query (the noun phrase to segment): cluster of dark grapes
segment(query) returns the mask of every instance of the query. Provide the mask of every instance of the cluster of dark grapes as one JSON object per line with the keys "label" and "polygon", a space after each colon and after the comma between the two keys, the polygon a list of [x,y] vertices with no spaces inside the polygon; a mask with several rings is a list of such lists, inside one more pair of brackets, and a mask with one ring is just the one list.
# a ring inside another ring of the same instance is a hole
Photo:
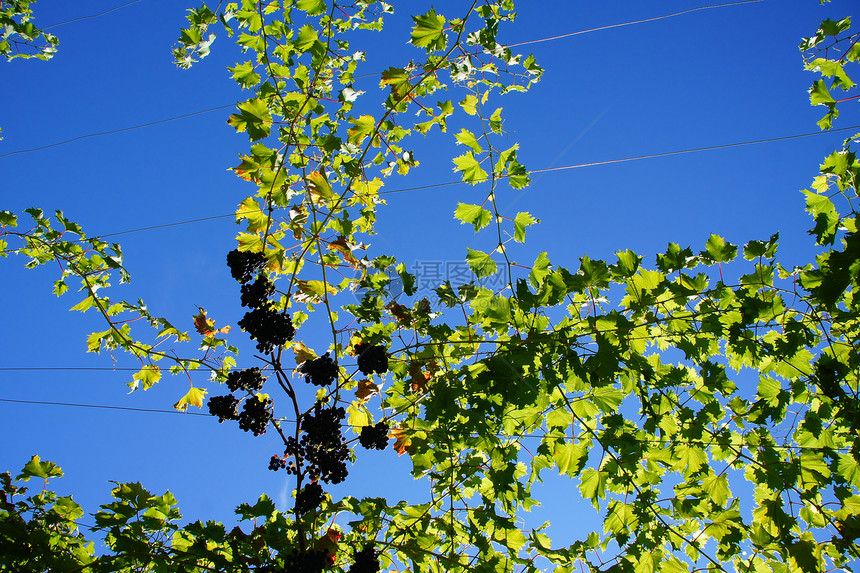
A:
{"label": "cluster of dark grapes", "polygon": [[240,390],[247,392],[256,392],[261,390],[266,379],[262,374],[259,368],[253,367],[254,368],[233,371],[229,373],[226,383],[230,391],[233,392]]}
{"label": "cluster of dark grapes", "polygon": [[[237,420],[241,429],[252,432],[256,435],[265,433],[269,422],[272,418],[272,402],[268,397],[265,401],[261,401],[255,396],[250,396],[244,401],[243,410],[239,412],[238,407],[240,400],[231,394],[220,396],[212,396],[207,403],[210,414],[219,418],[219,423],[225,420]],[[227,386],[232,393],[238,390],[246,392],[256,392],[261,390],[266,379],[258,367],[230,372],[227,379]]]}
{"label": "cluster of dark grapes", "polygon": [[330,356],[329,352],[322,356],[313,360],[305,361],[300,368],[299,372],[304,375],[306,380],[314,385],[322,387],[329,385],[337,378],[338,370],[337,366]]}
{"label": "cluster of dark grapes", "polygon": [[233,278],[243,284],[249,281],[263,269],[266,265],[266,258],[262,253],[256,252],[234,250],[227,253],[227,263]]}
{"label": "cluster of dark grapes", "polygon": [[303,416],[301,426],[303,432],[302,439],[304,447],[304,458],[308,463],[309,474],[312,480],[321,480],[331,484],[341,483],[348,475],[346,460],[349,455],[349,449],[342,434],[342,421],[346,415],[343,407],[331,407],[323,408],[321,403],[317,401],[312,415],[308,414]]}
{"label": "cluster of dark grapes", "polygon": [[355,346],[355,351],[357,355],[357,362],[359,369],[363,374],[368,375],[374,372],[380,374],[384,374],[388,369],[388,357],[384,347],[379,345],[371,345],[367,343],[360,343]]}
{"label": "cluster of dark grapes", "polygon": [[378,573],[380,569],[380,564],[377,553],[373,546],[368,544],[360,551],[354,553],[354,562],[349,569],[347,573]]}
{"label": "cluster of dark grapes", "polygon": [[251,338],[257,341],[256,347],[261,353],[270,354],[276,347],[284,345],[287,341],[292,340],[296,332],[291,320],[290,315],[276,310],[270,305],[250,310],[237,324],[249,334]]}
{"label": "cluster of dark grapes", "polygon": [[384,450],[387,446],[388,442],[389,426],[385,421],[381,421],[374,425],[362,426],[359,437],[359,441],[362,446],[367,449],[371,449]]}
{"label": "cluster of dark grapes", "polygon": [[[286,443],[285,455],[305,461],[308,475],[311,480],[335,484],[342,482],[348,475],[346,461],[349,455],[349,449],[342,434],[342,421],[345,416],[345,410],[341,407],[323,407],[321,403],[317,402],[312,413],[305,414],[301,421],[302,436],[299,440],[289,436]],[[298,470],[291,462],[286,468],[288,473],[295,474]]]}
{"label": "cluster of dark grapes", "polygon": [[270,460],[268,468],[273,471],[277,471],[286,467],[287,466],[286,462],[282,456],[273,455]]}
{"label": "cluster of dark grapes", "polygon": [[322,503],[325,494],[321,486],[317,482],[312,482],[307,485],[297,494],[296,507],[296,511],[298,515],[302,515],[309,511],[318,507]]}
{"label": "cluster of dark grapes", "polygon": [[329,558],[327,553],[323,550],[311,550],[303,552],[287,555],[284,561],[284,567],[282,571],[292,573],[321,573],[326,569],[329,564]]}
{"label": "cluster of dark grapes", "polygon": [[243,406],[243,411],[239,414],[238,419],[240,429],[251,432],[256,436],[265,433],[268,425],[273,416],[271,399],[267,398],[260,400],[257,396],[253,396],[246,399]]}
{"label": "cluster of dark grapes", "polygon": [[275,292],[275,285],[265,276],[259,275],[253,283],[248,282],[241,286],[241,305],[252,309],[267,306],[268,300]]}
{"label": "cluster of dark grapes", "polygon": [[[277,311],[269,299],[275,292],[274,284],[260,273],[266,265],[266,258],[262,253],[242,252],[235,250],[228,253],[227,262],[233,277],[242,284],[241,291],[241,304],[251,309],[237,324],[258,342],[256,346],[261,353],[270,354],[276,347],[284,345],[287,341],[292,340],[296,332],[289,314]],[[253,283],[248,284],[254,276],[258,277]]]}
{"label": "cluster of dark grapes", "polygon": [[219,418],[219,424],[225,420],[238,420],[239,416],[238,407],[239,400],[231,395],[217,396],[211,397],[208,402],[208,407],[210,414]]}

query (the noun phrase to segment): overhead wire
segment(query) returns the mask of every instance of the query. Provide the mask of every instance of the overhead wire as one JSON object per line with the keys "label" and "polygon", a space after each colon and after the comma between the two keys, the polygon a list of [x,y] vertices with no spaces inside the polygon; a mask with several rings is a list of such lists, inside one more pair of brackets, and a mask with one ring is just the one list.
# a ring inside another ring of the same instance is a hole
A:
{"label": "overhead wire", "polygon": [[141,1],[143,0],[133,0],[123,4],[95,14],[77,17],[46,26],[42,27],[43,30],[54,28],[70,23],[82,20],[96,18],[121,9]]}
{"label": "overhead wire", "polygon": [[[851,130],[860,130],[860,124],[823,131],[813,132],[746,141],[677,150],[627,157],[530,170],[529,174],[536,174],[621,163],[701,152],[718,150],[744,146],[785,141]],[[134,233],[180,226],[219,219],[235,217],[235,213],[229,213],[162,224],[97,235],[93,237],[100,239]],[[466,184],[461,180],[442,182],[410,187],[380,191],[378,195],[384,195],[416,191],[455,185]],[[488,179],[474,181],[480,184]],[[249,214],[254,211],[244,211]]]}
{"label": "overhead wire", "polygon": [[[678,16],[697,11],[762,2],[763,0],[743,0],[734,2],[697,7],[669,14],[582,30],[564,34],[506,45],[507,48],[546,42],[589,33],[615,28],[650,22]],[[0,155],[0,159],[14,155],[39,151],[71,143],[85,139],[129,131],[152,126],[235,106],[235,104],[228,104],[169,118],[117,129],[87,134],[51,144],[9,152]],[[79,17],[52,25],[45,28],[55,27],[79,20],[98,17],[141,1],[142,0],[135,0],[97,14]],[[355,77],[362,78],[375,76],[378,74],[365,74]]]}
{"label": "overhead wire", "polygon": [[[144,413],[160,413],[193,416],[212,417],[212,414],[200,412],[128,407],[99,404],[14,399],[0,398],[0,402],[33,405],[44,405],[126,411],[132,411]],[[629,436],[617,439],[622,442],[633,441],[644,443],[665,444],[670,443],[685,444],[744,447],[750,447],[750,444],[740,443],[721,442],[717,440],[658,440],[640,439]],[[525,434],[491,433],[491,435],[502,438],[543,439],[548,436],[537,434]],[[769,444],[767,446],[775,449],[808,450],[821,451],[821,447],[810,446]],[[343,426],[349,428],[361,428],[361,425],[344,423]],[[421,432],[434,433],[448,430],[434,430],[415,430]],[[295,424],[295,420],[285,418],[278,421]],[[832,448],[836,451],[849,451],[849,447],[842,448]],[[604,442],[611,443],[614,440],[604,438]],[[471,436],[479,436],[484,434],[472,433]]]}
{"label": "overhead wire", "polygon": [[527,41],[506,45],[508,48],[534,44],[561,39],[588,33],[655,21],[678,16],[694,12],[711,9],[762,2],[764,0],[744,0],[735,2],[697,7],[659,16],[602,26],[549,37],[535,40]]}
{"label": "overhead wire", "polygon": [[125,132],[151,126],[170,122],[222,109],[231,108],[236,104],[228,104],[197,111],[168,118],[122,128],[115,129],[101,132],[86,134],[62,141],[32,148],[19,150],[0,154],[0,158],[47,149],[67,144],[89,138]]}

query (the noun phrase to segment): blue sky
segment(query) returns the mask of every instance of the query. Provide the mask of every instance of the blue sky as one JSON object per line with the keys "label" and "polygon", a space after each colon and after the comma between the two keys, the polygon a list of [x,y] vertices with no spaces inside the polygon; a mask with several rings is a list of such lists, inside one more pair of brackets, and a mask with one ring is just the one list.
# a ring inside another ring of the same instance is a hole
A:
{"label": "blue sky", "polygon": [[[36,151],[15,153],[91,134],[120,129],[236,103],[245,96],[225,71],[239,56],[222,33],[210,57],[186,72],[173,67],[170,52],[185,18],[181,1],[142,0],[103,16],[71,22],[50,30],[60,37],[60,51],[51,62],[13,61],[0,68],[6,103],[0,118],[1,209],[19,212],[30,206],[62,210],[93,236],[232,213],[237,203],[254,190],[227,170],[247,147],[247,139],[225,124],[228,108]],[[847,16],[856,5],[843,0],[821,7],[813,0],[762,0],[521,46],[546,69],[544,80],[528,93],[502,97],[507,138],[521,145],[520,160],[531,170],[568,166],[813,132],[821,111],[809,107],[806,90],[815,77],[803,69],[797,43],[824,19]],[[649,263],[670,241],[700,249],[711,233],[719,233],[736,244],[780,233],[782,262],[788,266],[809,261],[814,251],[800,191],[811,183],[820,161],[840,144],[847,132],[799,139],[535,174],[528,190],[501,192],[498,202],[508,216],[525,209],[541,220],[511,257],[527,266],[543,250],[555,264],[574,268],[580,255],[609,259],[616,250],[631,248]],[[153,492],[172,490],[187,518],[231,520],[233,508],[266,492],[281,502],[289,495],[285,474],[266,471],[267,459],[279,449],[273,435],[255,438],[207,416],[0,403],[0,470],[17,471],[34,453],[58,463],[68,475],[56,485],[92,511],[108,500],[109,481],[140,481]],[[2,260],[0,398],[168,409],[185,391],[187,381],[167,378],[151,391],[126,394],[131,372],[69,369],[134,367],[125,356],[84,355],[86,335],[103,327],[96,316],[66,312],[78,299],[51,295],[55,269],[25,270],[22,259]],[[241,348],[240,366],[253,366],[253,347],[235,325],[244,312],[224,261],[238,229],[229,217],[109,237],[122,243],[133,283],[116,290],[114,297],[145,300],[152,311],[189,331],[196,308],[203,305],[221,325],[234,324],[231,340]],[[491,240],[452,219],[457,202],[481,203],[486,192],[478,187],[455,185],[388,195],[369,254],[392,254],[411,265],[433,262],[459,264],[468,247],[486,248]],[[500,42],[517,43],[664,15],[709,3],[683,1],[521,2],[517,22],[502,29]],[[410,480],[408,459],[389,452],[363,452],[341,494],[420,496],[428,487]],[[413,142],[421,166],[408,177],[389,180],[387,190],[453,181],[454,130],[441,134]],[[390,20],[382,36],[366,35],[369,73],[408,61],[409,13],[425,10],[429,2],[410,1]],[[35,6],[39,26],[106,11],[121,1],[64,2],[40,0]],[[575,500],[534,515],[570,525]],[[457,15],[463,2],[435,2],[437,12]],[[835,127],[854,125],[849,107]],[[17,367],[59,370],[14,371]]]}

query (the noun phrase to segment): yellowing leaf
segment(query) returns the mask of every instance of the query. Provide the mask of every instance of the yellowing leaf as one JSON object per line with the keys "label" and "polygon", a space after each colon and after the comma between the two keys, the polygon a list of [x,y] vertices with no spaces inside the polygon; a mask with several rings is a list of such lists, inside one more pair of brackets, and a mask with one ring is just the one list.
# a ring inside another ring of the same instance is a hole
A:
{"label": "yellowing leaf", "polygon": [[187,393],[174,405],[174,408],[181,411],[186,411],[189,405],[200,408],[203,404],[203,399],[206,393],[206,389],[191,387]]}
{"label": "yellowing leaf", "polygon": [[300,302],[313,301],[318,301],[322,300],[326,292],[332,295],[337,294],[338,290],[334,287],[322,281],[316,280],[304,281],[306,280],[297,280],[295,284],[300,292],[293,297]]}
{"label": "yellowing leaf", "polygon": [[161,376],[161,371],[159,367],[154,365],[146,365],[138,372],[133,375],[133,382],[129,385],[133,390],[137,390],[138,386],[142,386],[143,390],[147,390],[160,380]]}
{"label": "yellowing leaf", "polygon": [[306,361],[315,359],[317,356],[315,352],[307,347],[301,342],[294,342],[292,345],[292,349],[295,354],[296,363],[297,367]]}
{"label": "yellowing leaf", "polygon": [[308,175],[306,183],[308,191],[313,198],[328,201],[333,197],[333,191],[327,179],[324,174],[318,171],[314,171]]}
{"label": "yellowing leaf", "polygon": [[392,429],[389,437],[395,440],[393,447],[398,454],[401,455],[409,450],[411,443],[411,439],[408,435],[409,429],[407,428],[400,427]]}
{"label": "yellowing leaf", "polygon": [[357,434],[360,433],[360,428],[371,423],[371,417],[366,407],[360,402],[352,402],[347,408],[347,422]]}
{"label": "yellowing leaf", "polygon": [[370,115],[363,115],[358,118],[350,119],[350,123],[354,126],[348,129],[348,141],[357,145],[360,145],[365,138],[373,133],[376,126],[376,119]]}
{"label": "yellowing leaf", "polygon": [[237,220],[245,220],[247,223],[247,231],[253,233],[265,230],[268,225],[269,218],[258,202],[252,197],[248,197],[240,203],[236,212],[236,216]]}
{"label": "yellowing leaf", "polygon": [[472,115],[477,115],[477,110],[478,100],[476,96],[472,95],[467,95],[465,99],[459,104],[467,114]]}

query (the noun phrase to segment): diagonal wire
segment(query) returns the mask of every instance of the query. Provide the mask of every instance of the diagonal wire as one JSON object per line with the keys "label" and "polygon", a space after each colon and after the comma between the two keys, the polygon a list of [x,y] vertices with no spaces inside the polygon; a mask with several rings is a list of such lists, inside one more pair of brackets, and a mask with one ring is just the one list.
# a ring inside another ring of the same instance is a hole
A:
{"label": "diagonal wire", "polygon": [[210,112],[227,108],[232,108],[236,104],[228,104],[168,118],[127,127],[79,136],[74,138],[42,146],[0,154],[0,158],[52,148],[88,138],[112,134],[129,131],[182,119]]}
{"label": "diagonal wire", "polygon": [[[654,21],[702,10],[756,3],[765,0],[745,0],[731,3],[704,6],[664,15],[573,32],[565,34],[506,45],[508,48],[551,41],[573,36],[609,29]],[[38,151],[70,143],[92,137],[102,136],[151,126],[221,109],[234,107],[235,103],[221,106],[170,118],[103,132],[88,134],[63,141],[43,146],[0,154],[0,158],[23,153]],[[97,14],[77,18],[49,26],[44,29],[83,19],[94,18],[133,4],[142,0],[134,0],[127,3]],[[355,78],[363,78],[379,75],[374,73],[360,75]]]}
{"label": "diagonal wire", "polygon": [[0,402],[37,405],[51,405],[58,406],[77,407],[131,411],[151,413],[158,413],[179,414],[199,416],[210,416],[210,414],[199,412],[182,412],[175,410],[167,410],[127,407],[92,404],[45,401],[23,400],[0,398]]}
{"label": "diagonal wire", "polygon": [[693,12],[717,8],[729,7],[739,5],[756,3],[764,0],[742,0],[742,1],[704,6],[689,9],[664,15],[598,27],[559,35],[535,40],[527,41],[506,45],[508,48],[551,41],[593,32],[655,21],[687,14]]}
{"label": "diagonal wire", "polygon": [[[530,175],[535,174],[614,164],[649,159],[738,147],[798,139],[837,132],[860,129],[860,124],[828,130],[748,141],[670,151],[651,154],[584,163],[538,169],[529,171]],[[162,224],[97,235],[93,238],[104,238],[146,231],[173,227],[218,219],[235,217],[235,213],[217,215]],[[400,193],[464,184],[463,180],[457,180],[404,188],[379,191],[380,195]],[[486,180],[479,180],[474,183],[479,183]]]}
{"label": "diagonal wire", "polygon": [[58,23],[43,27],[42,29],[45,30],[58,27],[73,22],[88,19],[96,18],[126,7],[141,1],[142,0],[134,0],[104,11],[102,12],[90,15],[78,17],[63,21]]}

